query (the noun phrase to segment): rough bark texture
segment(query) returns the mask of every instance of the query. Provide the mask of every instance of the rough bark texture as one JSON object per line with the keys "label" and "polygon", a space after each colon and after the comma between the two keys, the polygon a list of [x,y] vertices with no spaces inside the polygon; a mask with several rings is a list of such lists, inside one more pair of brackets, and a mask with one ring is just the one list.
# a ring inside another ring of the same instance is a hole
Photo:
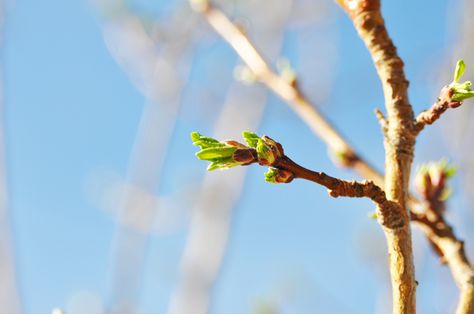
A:
{"label": "rough bark texture", "polygon": [[[464,243],[455,238],[454,234],[439,237],[433,234],[432,240],[443,250],[445,260],[449,266],[452,272],[452,274],[460,290],[460,295],[458,305],[456,312],[458,314],[474,314],[474,271],[466,257],[464,249]],[[452,230],[450,230],[451,234]]]}
{"label": "rough bark texture", "polygon": [[474,314],[474,270],[469,261],[465,253],[464,242],[456,237],[453,230],[445,220],[442,214],[432,214],[433,208],[435,204],[427,204],[428,212],[421,214],[417,214],[413,215],[412,219],[421,229],[425,233],[438,254],[441,256],[441,261],[449,266],[454,279],[460,291],[460,295],[456,312],[456,314]]}
{"label": "rough bark texture", "polygon": [[406,205],[408,193],[408,185],[415,141],[415,135],[413,129],[414,115],[407,96],[408,82],[404,76],[403,62],[398,55],[395,47],[387,32],[380,10],[380,0],[354,0],[352,1],[338,1],[352,19],[357,31],[369,50],[382,83],[385,99],[385,105],[387,112],[387,123],[385,137],[386,166],[385,191],[388,199],[397,203],[400,207],[400,214],[403,220],[403,225],[392,228],[384,227],[388,245],[393,294],[393,313],[416,313],[416,285],[413,261],[411,234],[409,223],[409,212]]}

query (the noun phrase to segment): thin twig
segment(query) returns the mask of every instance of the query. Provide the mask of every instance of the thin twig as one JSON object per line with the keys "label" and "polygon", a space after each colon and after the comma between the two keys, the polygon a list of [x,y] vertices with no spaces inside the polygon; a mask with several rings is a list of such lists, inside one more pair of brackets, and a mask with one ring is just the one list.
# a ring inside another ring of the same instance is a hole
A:
{"label": "thin twig", "polygon": [[377,216],[381,224],[388,229],[398,229],[403,227],[404,223],[399,206],[396,202],[388,200],[383,189],[371,181],[349,181],[336,178],[321,172],[312,171],[296,163],[285,155],[282,145],[267,136],[259,138],[254,134],[243,134],[250,147],[233,140],[221,141],[203,136],[196,132],[192,136],[194,145],[202,147],[196,155],[199,159],[211,161],[209,170],[218,168],[225,169],[238,165],[245,166],[256,164],[271,167],[266,176],[266,180],[275,183],[289,183],[296,179],[304,179],[326,187],[331,197],[366,197],[372,200],[377,206]]}
{"label": "thin twig", "polygon": [[449,177],[447,168],[439,167],[433,172],[422,172],[418,174],[417,181],[417,188],[422,196],[425,204],[425,211],[419,214],[415,214],[411,217],[413,222],[420,223],[420,227],[429,233],[429,240],[434,249],[441,256],[441,262],[449,265],[456,283],[460,290],[460,297],[456,314],[469,314],[474,313],[474,270],[470,264],[465,253],[464,242],[457,239],[452,228],[446,222],[444,215],[446,208],[446,198],[442,196],[447,192],[446,182]]}
{"label": "thin twig", "polygon": [[456,102],[451,100],[451,98],[453,91],[449,86],[446,86],[441,89],[440,95],[436,102],[433,104],[431,108],[427,110],[422,112],[417,116],[414,129],[417,134],[423,130],[426,125],[430,125],[440,118],[440,117],[447,109],[452,108],[456,108],[460,106],[462,102]]}
{"label": "thin twig", "polygon": [[464,245],[464,241],[458,239],[454,233],[453,229],[445,220],[443,216],[438,216],[436,220],[430,220],[426,215],[417,215],[412,217],[414,223],[423,231],[430,241],[437,247],[442,258],[442,262],[447,264],[460,291],[460,295],[456,312],[456,314],[470,314],[474,313],[474,270],[469,261],[466,255]]}
{"label": "thin twig", "polygon": [[352,181],[342,180],[328,175],[323,172],[316,172],[305,168],[297,164],[286,156],[277,159],[271,166],[282,170],[287,171],[293,175],[291,178],[299,178],[311,181],[324,186],[328,189],[330,196],[335,197],[366,197],[371,199],[377,206],[378,217],[381,224],[387,228],[395,229],[400,228],[403,224],[403,218],[397,213],[401,212],[397,203],[388,200],[383,189],[371,181]]}
{"label": "thin twig", "polygon": [[375,113],[377,120],[378,120],[383,132],[384,136],[386,135],[388,128],[388,122],[386,118],[382,112],[379,108],[377,108],[375,109]]}

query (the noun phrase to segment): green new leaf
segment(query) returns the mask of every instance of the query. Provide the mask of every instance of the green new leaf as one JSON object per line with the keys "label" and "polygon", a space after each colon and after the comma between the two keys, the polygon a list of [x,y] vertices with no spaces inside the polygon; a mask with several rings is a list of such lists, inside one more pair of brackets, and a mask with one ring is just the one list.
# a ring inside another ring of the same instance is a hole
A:
{"label": "green new leaf", "polygon": [[260,140],[261,140],[259,136],[255,133],[247,131],[244,131],[242,134],[243,137],[247,143],[249,147],[256,148],[259,141]]}
{"label": "green new leaf", "polygon": [[232,157],[229,157],[225,158],[220,158],[213,160],[206,170],[211,171],[218,169],[227,169],[240,165],[240,163],[234,161]]}
{"label": "green new leaf", "polygon": [[445,187],[441,193],[440,197],[439,198],[440,201],[446,201],[451,197],[452,193],[452,188],[450,187]]}
{"label": "green new leaf", "polygon": [[[421,194],[431,194],[430,190],[434,188],[442,188],[441,194],[439,198],[440,201],[445,201],[451,196],[452,192],[451,188],[448,185],[448,179],[454,176],[457,170],[455,166],[450,165],[447,159],[442,159],[437,162],[430,162],[420,165],[416,174],[415,181],[417,188]],[[444,178],[446,180],[440,180],[440,178]],[[438,185],[442,183],[442,186]]]}
{"label": "green new leaf", "polygon": [[[257,161],[262,165],[270,165],[274,163],[277,158],[283,155],[283,150],[280,144],[266,136],[260,137],[256,134],[252,132],[243,132],[243,136],[248,146],[233,140],[221,141],[208,137],[202,135],[197,132],[194,132],[190,134],[194,145],[198,146],[202,149],[195,154],[199,159],[209,161],[212,163],[208,166],[208,170],[225,169],[241,165],[248,165]],[[286,172],[277,172],[274,170],[269,172],[267,179],[271,181],[290,182],[293,178],[293,174]]]}
{"label": "green new leaf", "polygon": [[280,183],[276,181],[276,178],[279,172],[279,170],[275,168],[269,168],[267,172],[263,175],[265,175],[265,179],[266,181],[272,183],[277,184]]}
{"label": "green new leaf", "polygon": [[[455,86],[453,86],[453,95],[451,98],[452,100],[457,102],[461,102],[467,99],[472,98],[474,97],[474,91],[470,90],[470,87],[466,88],[467,89],[461,88],[459,88]],[[471,82],[468,81],[464,83],[469,83],[469,87],[471,83]]]}
{"label": "green new leaf", "polygon": [[453,91],[453,95],[451,96],[451,100],[455,102],[461,102],[467,99],[474,97],[474,91],[471,90],[472,83],[470,81],[466,81],[462,83],[458,83],[458,82],[466,70],[466,65],[462,59],[457,62],[454,74],[454,78],[453,82],[449,85]]}
{"label": "green new leaf", "polygon": [[270,146],[268,146],[266,142],[264,140],[260,139],[259,140],[256,147],[256,148],[259,160],[266,161],[266,164],[271,164],[275,161],[276,157],[273,153]]}
{"label": "green new leaf", "polygon": [[192,132],[191,135],[190,135],[193,142],[193,143],[197,141],[201,138],[201,134],[197,132]]}
{"label": "green new leaf", "polygon": [[196,155],[199,159],[204,160],[213,161],[213,159],[217,159],[224,158],[232,157],[233,154],[237,148],[233,147],[228,147],[224,146],[222,147],[215,147],[205,148],[200,151],[196,153]]}
{"label": "green new leaf", "polygon": [[444,158],[437,162],[428,163],[429,167],[430,167],[432,172],[442,172],[445,177],[447,178],[451,178],[457,171],[457,167],[453,165],[450,165],[448,159]]}
{"label": "green new leaf", "polygon": [[450,166],[445,168],[445,172],[446,178],[451,178],[457,171],[457,167],[453,166]]}
{"label": "green new leaf", "polygon": [[225,144],[213,138],[203,136],[197,132],[192,132],[191,134],[191,138],[193,142],[193,145],[201,147],[203,149],[213,147],[223,147],[226,145]]}
{"label": "green new leaf", "polygon": [[[252,153],[248,151],[248,156],[242,153],[251,149],[246,146],[236,141],[219,141],[213,138],[207,137],[202,135],[197,132],[191,132],[191,138],[194,144],[202,149],[195,154],[198,159],[210,161],[211,163],[208,167],[209,171],[220,169],[226,169],[240,165],[244,165],[254,161],[251,159]],[[236,151],[241,153],[236,155]]]}
{"label": "green new leaf", "polygon": [[464,74],[466,67],[465,63],[463,59],[461,59],[457,62],[454,74],[454,78],[453,82],[458,82],[462,75]]}
{"label": "green new leaf", "polygon": [[447,178],[449,178],[453,176],[456,172],[457,171],[457,167],[449,164],[448,160],[445,158],[442,159],[436,162],[430,162],[419,165],[417,171],[417,176],[422,176],[427,175],[434,176],[438,176],[441,174]]}

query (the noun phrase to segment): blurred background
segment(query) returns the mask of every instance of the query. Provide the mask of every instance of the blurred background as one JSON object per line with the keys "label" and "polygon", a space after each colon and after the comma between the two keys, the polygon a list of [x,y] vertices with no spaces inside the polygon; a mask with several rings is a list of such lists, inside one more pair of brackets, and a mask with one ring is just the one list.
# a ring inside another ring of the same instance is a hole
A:
{"label": "blurred background", "polygon": [[[359,178],[352,172],[333,165],[326,147],[284,103],[260,84],[253,82],[237,55],[184,0],[41,0],[1,0],[1,30],[0,217],[0,314],[57,314],[230,314],[391,313],[391,300],[385,240],[378,223],[369,217],[375,206],[363,199],[331,199],[324,188],[302,180],[275,186],[264,181],[262,167],[243,167],[206,173],[206,163],[196,159],[189,135],[191,131],[238,140],[243,129],[267,134],[282,143],[289,156],[302,165],[347,179]],[[372,110],[383,107],[383,95],[370,57],[347,17],[332,0],[222,0],[214,2],[249,35],[274,69],[291,64],[306,95],[377,169],[383,169],[384,154],[380,129]],[[426,1],[384,1],[383,8],[388,28],[406,65],[411,101],[417,113],[432,104],[442,86],[450,82],[456,59],[463,58],[468,65],[466,79],[474,79],[474,4],[470,0]],[[474,180],[472,102],[448,113],[419,137],[414,164],[446,157],[458,167],[446,216],[466,243],[467,255],[474,256],[474,235],[471,185]],[[453,313],[458,292],[447,267],[441,265],[422,234],[414,229],[419,313]]]}

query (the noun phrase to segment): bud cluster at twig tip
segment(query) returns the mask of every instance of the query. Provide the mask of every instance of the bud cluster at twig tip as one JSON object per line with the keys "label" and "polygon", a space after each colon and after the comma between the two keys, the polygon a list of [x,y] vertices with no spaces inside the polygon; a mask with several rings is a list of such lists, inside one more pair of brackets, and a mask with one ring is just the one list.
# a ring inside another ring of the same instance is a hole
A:
{"label": "bud cluster at twig tip", "polygon": [[438,162],[432,162],[420,165],[415,178],[415,185],[418,192],[424,199],[430,202],[443,202],[447,200],[451,193],[451,189],[447,185],[447,180],[455,174],[456,170],[455,166],[450,166],[447,161],[444,159]]}
{"label": "bud cluster at twig tip", "polygon": [[243,144],[236,141],[219,141],[213,138],[203,136],[197,132],[194,132],[190,134],[194,145],[198,146],[202,149],[195,155],[200,159],[210,161],[211,163],[208,168],[209,171],[220,169],[226,169],[241,165],[247,165],[257,161],[257,154],[255,150],[249,148]]}
{"label": "bud cluster at twig tip", "polygon": [[195,155],[200,159],[212,162],[208,167],[209,172],[216,169],[227,169],[232,167],[249,165],[253,163],[272,167],[265,176],[267,181],[275,183],[287,183],[294,179],[294,174],[287,170],[281,169],[277,169],[273,167],[280,158],[284,157],[284,151],[282,145],[267,136],[261,137],[252,132],[243,132],[243,137],[248,145],[232,140],[221,141],[208,137],[202,135],[197,132],[194,132],[190,134],[194,145],[198,146],[202,149]]}
{"label": "bud cluster at twig tip", "polygon": [[265,179],[267,182],[274,183],[290,183],[295,177],[293,173],[287,170],[279,169],[270,167],[266,173],[265,174]]}
{"label": "bud cluster at twig tip", "polygon": [[462,77],[466,69],[466,65],[462,59],[457,62],[452,83],[448,85],[449,90],[448,93],[449,98],[453,104],[449,107],[455,108],[461,105],[464,100],[474,97],[474,92],[471,88],[472,84],[469,80],[461,83],[459,83],[460,78]]}

